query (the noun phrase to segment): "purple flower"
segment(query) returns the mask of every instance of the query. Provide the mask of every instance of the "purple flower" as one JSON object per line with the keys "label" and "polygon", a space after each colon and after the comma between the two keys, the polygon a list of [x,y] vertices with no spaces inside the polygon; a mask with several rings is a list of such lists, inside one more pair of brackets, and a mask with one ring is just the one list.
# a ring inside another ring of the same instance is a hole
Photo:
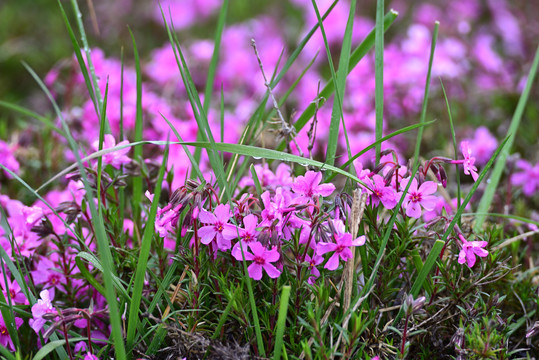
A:
{"label": "purple flower", "polygon": [[[2,159],[2,165],[14,173],[18,174],[20,166],[14,155],[13,155],[15,148],[9,145],[5,142],[0,140],[0,159]],[[9,173],[5,171],[6,176],[9,178],[13,177]]]}
{"label": "purple flower", "polygon": [[43,290],[40,294],[41,299],[39,299],[31,308],[33,319],[29,319],[29,323],[36,333],[40,331],[46,322],[46,321],[42,316],[49,313],[55,313],[56,311],[52,305],[48,290]]}
{"label": "purple flower", "polygon": [[350,249],[351,246],[362,246],[365,242],[365,236],[363,235],[352,241],[352,234],[344,232],[344,225],[341,220],[336,220],[334,224],[336,231],[334,235],[335,243],[321,242],[318,243],[316,249],[317,254],[322,255],[329,252],[335,252],[329,259],[324,267],[329,270],[335,270],[339,265],[339,257],[345,262],[353,256],[352,252]]}
{"label": "purple flower", "polygon": [[372,177],[372,189],[367,189],[371,194],[371,200],[376,207],[381,201],[385,208],[389,209],[393,209],[397,203],[395,190],[391,187],[386,185],[384,178],[380,175],[376,174]]}
{"label": "purple flower", "polygon": [[231,240],[237,237],[237,232],[236,227],[227,223],[231,217],[230,209],[229,205],[220,204],[215,209],[213,214],[204,209],[201,210],[199,217],[200,222],[209,225],[201,227],[198,231],[198,234],[202,243],[207,245],[215,239],[218,247],[221,251],[225,251],[231,249]]}
{"label": "purple flower", "polygon": [[511,183],[516,186],[522,186],[523,193],[528,196],[533,196],[539,189],[539,162],[534,166],[524,160],[520,160],[517,162],[517,166],[521,171],[516,173],[512,175],[511,179]]}
{"label": "purple flower", "polygon": [[311,171],[307,171],[305,176],[299,176],[296,178],[296,182],[292,184],[292,188],[294,192],[304,198],[304,201],[307,202],[319,196],[328,197],[335,190],[335,186],[332,184],[319,184],[322,179],[322,173],[318,172]]}
{"label": "purple flower", "polygon": [[[258,220],[257,215],[251,214],[244,217],[243,221],[245,228],[239,228],[238,230],[240,235],[241,243],[243,248],[245,252],[248,244],[256,240],[259,233],[256,229],[258,225]],[[232,249],[231,254],[236,258],[240,258],[241,260],[241,255],[240,242],[237,242]]]}
{"label": "purple flower", "polygon": [[99,358],[95,355],[94,355],[89,352],[88,351],[85,355],[83,360],[99,360]]}
{"label": "purple flower", "polygon": [[462,247],[459,253],[458,263],[463,264],[466,262],[469,267],[473,267],[476,261],[476,256],[482,257],[486,257],[488,255],[488,251],[482,248],[487,246],[488,243],[485,241],[468,241],[464,238],[462,234],[458,235],[462,243]]}
{"label": "purple flower", "polygon": [[[262,277],[262,269],[264,269],[270,278],[275,278],[279,277],[281,273],[271,262],[279,261],[280,255],[276,247],[269,250],[257,241],[247,244],[252,253],[244,249],[243,253],[245,260],[252,261],[248,268],[248,272],[250,277],[255,280],[260,280]],[[232,255],[239,261],[243,260],[241,252]]]}
{"label": "purple flower", "polygon": [[[426,181],[418,188],[417,180],[414,177],[402,205],[406,207],[406,215],[418,219],[421,215],[421,207],[425,208],[425,210],[430,211],[436,207],[437,197],[430,195],[436,192],[437,188],[437,183],[430,181]],[[401,187],[403,190],[407,185],[410,178],[402,180]]]}
{"label": "purple flower", "polygon": [[463,164],[464,173],[467,175],[471,175],[474,181],[476,181],[478,177],[477,169],[474,165],[475,161],[475,157],[471,157],[472,151],[469,145],[469,141],[462,141],[460,145],[461,145],[461,149],[464,159],[450,162],[456,164]]}
{"label": "purple flower", "polygon": [[498,143],[496,139],[489,131],[485,126],[480,126],[482,127],[477,128],[474,134],[474,138],[469,141],[469,146],[475,155],[477,163],[482,164],[486,164],[496,149],[498,145]]}

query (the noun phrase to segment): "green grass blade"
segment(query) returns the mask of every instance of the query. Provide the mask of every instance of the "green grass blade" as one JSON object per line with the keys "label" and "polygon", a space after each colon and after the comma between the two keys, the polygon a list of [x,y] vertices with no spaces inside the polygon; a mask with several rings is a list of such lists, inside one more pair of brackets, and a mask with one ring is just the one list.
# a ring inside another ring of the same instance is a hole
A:
{"label": "green grass blade", "polygon": [[62,136],[65,136],[64,132],[55,125],[54,126],[53,122],[46,117],[40,115],[32,111],[18,105],[8,102],[0,100],[0,106],[2,106],[18,113],[35,119],[43,123],[47,127],[53,130]]}
{"label": "green grass blade", "polygon": [[[498,156],[508,141],[509,137],[502,142],[481,173],[468,194],[455,214],[452,221],[448,226],[447,229],[440,240],[437,240],[430,252],[422,268],[412,286],[410,293],[416,298],[433,266],[438,258],[445,243],[449,235],[454,231],[454,227],[461,217],[466,207],[482,181]],[[402,307],[397,316],[395,323],[398,324],[403,315]]]}
{"label": "green grass blade", "polygon": [[[427,74],[424,95],[421,114],[420,119],[420,124],[423,124],[425,122],[429,91],[430,87],[430,82],[432,66],[433,62],[437,39],[439,26],[439,22],[436,20],[434,27],[432,38],[430,55]],[[419,160],[419,156],[421,143],[423,132],[423,127],[419,127],[418,131],[415,150],[414,153],[414,164],[418,164]]]}
{"label": "green grass blade", "polygon": [[326,154],[326,161],[329,165],[333,165],[335,161],[341,118],[344,124],[343,110],[343,103],[346,79],[348,73],[348,69],[351,46],[351,34],[353,29],[353,25],[355,9],[355,0],[351,1],[349,16],[346,27],[339,62],[338,75],[335,71],[329,45],[322,20],[317,6],[315,0],[312,0],[312,4],[315,11],[323,38],[326,51],[333,84],[336,84],[335,91],[335,98],[333,104]]}
{"label": "green grass blade", "polygon": [[277,327],[275,338],[276,340],[274,348],[274,353],[273,360],[280,360],[282,350],[284,341],[284,332],[286,325],[287,312],[288,310],[291,287],[287,285],[283,287],[281,294],[279,310],[278,318],[276,327]]}
{"label": "green grass blade", "polygon": [[132,299],[129,305],[129,315],[126,341],[128,350],[133,346],[135,339],[136,331],[139,320],[140,303],[142,298],[142,292],[144,284],[146,269],[152,241],[154,234],[155,219],[160,197],[162,184],[164,177],[168,155],[169,146],[166,146],[163,161],[159,173],[154,193],[154,196],[151,207],[150,212],[146,221],[146,225],[143,236],[135,274]]}
{"label": "green grass blade", "polygon": [[[528,74],[526,85],[520,97],[507,134],[509,137],[508,143],[501,153],[490,178],[486,189],[480,201],[477,211],[479,213],[486,213],[490,207],[499,182],[502,174],[506,166],[506,162],[509,155],[518,130],[523,113],[536,75],[539,62],[539,47],[538,45],[534,58],[533,63]],[[473,229],[478,232],[481,228],[486,218],[485,215],[478,215]]]}
{"label": "green grass blade", "polygon": [[[375,148],[379,144],[398,135],[402,134],[415,129],[433,124],[437,120],[432,120],[421,124],[416,124],[405,127],[383,137],[379,140],[366,147],[352,157],[341,166],[340,165],[340,169],[344,170],[352,164],[354,160],[364,154],[368,151]],[[331,174],[325,181],[328,182],[332,180],[337,174]]]}
{"label": "green grass blade", "polygon": [[[440,83],[442,91],[446,105],[449,120],[452,139],[454,150],[454,158],[457,159],[458,157],[458,149],[455,131],[449,101],[442,81],[440,77]],[[461,204],[461,190],[459,165],[455,164],[456,171],[457,189],[457,209]]]}
{"label": "green grass blade", "polygon": [[[5,348],[4,346],[0,345],[0,354],[7,360],[19,360],[14,354],[13,356],[13,352]],[[67,354],[66,355],[67,357]]]}
{"label": "green grass blade", "polygon": [[222,328],[227,320],[228,316],[231,311],[237,297],[239,293],[242,288],[241,286],[238,286],[234,292],[231,299],[230,300],[225,309],[221,315],[217,326],[212,337],[212,339],[216,339],[218,338]]}
{"label": "green grass blade", "polygon": [[[140,64],[140,60],[136,43],[134,36],[130,28],[129,30],[132,40],[135,63],[136,77],[136,116],[134,142],[142,141],[143,131],[142,97],[142,81]],[[135,176],[133,180],[132,203],[134,220],[135,224],[140,224],[140,215],[142,196],[143,192],[142,187],[142,176]],[[134,152],[134,157],[135,161],[140,161],[142,158],[142,147],[135,147]]]}
{"label": "green grass blade", "polygon": [[[376,15],[375,44],[375,114],[376,118],[375,129],[375,136],[377,141],[382,138],[383,124],[384,94],[383,72],[384,64],[384,31],[382,27],[382,24],[384,20],[384,0],[377,0]],[[375,164],[378,165],[380,160],[381,144],[380,142],[376,147]]]}
{"label": "green grass blade", "polygon": [[219,15],[216,32],[214,39],[214,48],[212,56],[208,70],[208,75],[205,88],[204,97],[204,105],[203,107],[206,114],[210,107],[212,93],[219,56],[220,46],[228,8],[229,0],[224,0]]}
{"label": "green grass blade", "polygon": [[126,356],[122,333],[120,316],[117,307],[117,297],[114,289],[113,276],[116,272],[114,266],[102,215],[98,208],[96,209],[92,192],[85,169],[81,161],[78,146],[73,138],[61,111],[52,95],[45,85],[33,70],[24,62],[23,65],[35,80],[46,95],[51,103],[55,112],[62,124],[63,129],[66,134],[67,140],[76,159],[86,192],[86,200],[91,213],[91,220],[95,233],[97,244],[98,252],[102,260],[104,271],[104,278],[106,293],[106,297],[109,308],[113,339],[116,357],[120,360],[125,360]]}
{"label": "green grass blade", "polygon": [[[360,45],[354,50],[350,56],[350,60],[348,68],[349,73],[359,62],[374,45],[375,29],[373,29],[366,37]],[[313,116],[315,112],[316,106],[313,102],[302,113],[294,124],[296,131],[299,132]],[[319,103],[319,107],[326,103],[324,99],[328,99],[334,91],[334,83],[331,79],[321,90],[319,96],[322,98]],[[398,13],[392,10],[384,18],[384,30],[386,31],[393,23],[398,15]],[[285,146],[284,142],[281,142],[277,149],[282,150]]]}

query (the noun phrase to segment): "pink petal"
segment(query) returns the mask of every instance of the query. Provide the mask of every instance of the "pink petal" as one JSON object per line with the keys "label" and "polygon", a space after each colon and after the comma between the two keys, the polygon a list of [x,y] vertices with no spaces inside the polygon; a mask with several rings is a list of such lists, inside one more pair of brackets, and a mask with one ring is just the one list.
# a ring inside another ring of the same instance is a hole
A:
{"label": "pink petal", "polygon": [[200,241],[204,244],[208,244],[212,241],[216,234],[217,233],[213,225],[209,226],[205,226],[199,229],[198,232],[198,236],[200,237]]}
{"label": "pink petal", "polygon": [[322,184],[317,187],[316,190],[321,196],[326,197],[332,194],[335,189],[335,186],[332,184]]}
{"label": "pink petal", "polygon": [[268,251],[266,251],[265,256],[266,261],[269,262],[274,262],[279,260],[280,256],[280,254],[276,248],[273,249]]}
{"label": "pink petal", "polygon": [[365,244],[366,240],[365,234],[357,238],[352,242],[352,246],[361,246]]}
{"label": "pink petal", "polygon": [[436,196],[428,195],[423,197],[420,203],[426,210],[431,211],[435,209],[438,201],[438,199]]}
{"label": "pink petal", "polygon": [[200,222],[207,224],[215,224],[217,221],[217,219],[215,215],[211,213],[204,209],[201,209],[200,213],[199,214],[199,218]]}
{"label": "pink petal", "polygon": [[281,272],[273,265],[269,263],[267,263],[262,266],[270,278],[276,278],[280,276]]}
{"label": "pink petal", "polygon": [[256,263],[252,263],[248,268],[248,272],[250,277],[255,280],[260,280],[262,277],[262,266]]}
{"label": "pink petal", "polygon": [[230,217],[230,210],[229,205],[225,205],[221,204],[216,207],[216,208],[214,212],[217,219],[222,222],[225,223],[229,221]]}
{"label": "pink petal", "polygon": [[412,217],[418,219],[421,215],[421,208],[419,204],[414,202],[410,202],[407,207],[406,214],[407,216]]}
{"label": "pink petal", "polygon": [[257,256],[264,257],[264,256],[266,249],[263,245],[258,242],[251,242],[247,244],[255,256]]}
{"label": "pink petal", "polygon": [[460,264],[464,264],[466,261],[466,253],[462,248],[459,253],[458,262]]}
{"label": "pink petal", "polygon": [[335,250],[336,248],[336,244],[332,243],[327,243],[321,242],[317,244],[316,248],[316,252],[318,255],[322,255]]}
{"label": "pink petal", "polygon": [[421,193],[424,195],[429,195],[434,193],[437,191],[437,187],[438,187],[436,183],[432,181],[426,181],[420,186],[419,191]]}
{"label": "pink petal", "polygon": [[480,248],[473,247],[473,251],[477,256],[482,257],[486,257],[488,255],[488,251],[484,249]]}
{"label": "pink petal", "polygon": [[339,255],[336,253],[334,253],[330,258],[324,267],[325,268],[329,270],[336,270],[339,265]]}
{"label": "pink petal", "polygon": [[476,258],[473,252],[473,251],[468,250],[466,251],[467,263],[470,268],[472,268],[473,267],[476,261]]}

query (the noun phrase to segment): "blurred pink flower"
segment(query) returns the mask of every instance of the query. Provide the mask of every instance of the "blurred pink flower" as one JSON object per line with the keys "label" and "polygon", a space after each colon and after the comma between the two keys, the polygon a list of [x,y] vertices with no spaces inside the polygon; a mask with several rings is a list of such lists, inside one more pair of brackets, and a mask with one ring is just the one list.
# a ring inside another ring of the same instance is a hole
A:
{"label": "blurred pink flower", "polygon": [[[10,336],[8,331],[4,320],[2,316],[0,314],[0,345],[12,351],[16,350],[13,342]],[[16,327],[18,330],[23,323],[23,321],[21,318],[15,317],[14,319]]]}
{"label": "blurred pink flower", "polygon": [[522,171],[514,173],[511,178],[511,183],[516,186],[522,186],[523,193],[527,196],[532,196],[539,191],[539,163],[533,166],[525,160],[519,160],[517,163],[517,167]]}
{"label": "blurred pink flower", "polygon": [[[126,147],[103,155],[102,159],[104,165],[109,164],[115,168],[119,168],[121,165],[126,164],[131,162],[131,160],[126,154],[130,151],[130,147]],[[116,146],[120,146],[129,144],[129,141],[125,140],[117,144],[114,138],[111,134],[105,134],[102,149],[104,150],[113,148]],[[92,146],[97,152],[99,148],[99,142],[97,139],[92,145]]]}
{"label": "blurred pink flower", "polygon": [[42,328],[47,320],[43,319],[43,315],[50,313],[55,313],[56,311],[52,305],[50,296],[48,290],[43,290],[40,294],[41,299],[40,299],[33,305],[31,309],[33,318],[29,320],[29,323],[32,328],[37,334]]}

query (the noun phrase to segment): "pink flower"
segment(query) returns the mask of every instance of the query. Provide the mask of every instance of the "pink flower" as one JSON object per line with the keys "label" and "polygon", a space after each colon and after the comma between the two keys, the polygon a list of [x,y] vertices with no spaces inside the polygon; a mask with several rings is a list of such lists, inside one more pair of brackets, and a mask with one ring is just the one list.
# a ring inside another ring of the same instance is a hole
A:
{"label": "pink flower", "polygon": [[464,238],[462,234],[457,234],[462,242],[462,247],[459,254],[458,262],[461,264],[467,262],[467,264],[470,268],[473,267],[476,261],[476,256],[482,257],[486,257],[488,254],[488,250],[482,249],[489,244],[485,241],[468,241]]}
{"label": "pink flower", "polygon": [[[121,165],[126,164],[131,162],[130,158],[126,156],[130,149],[131,148],[127,147],[122,149],[111,152],[103,155],[102,159],[104,165],[109,164],[113,167],[118,169]],[[117,144],[114,138],[111,134],[106,134],[105,133],[102,150],[113,148],[116,146],[126,145],[130,143],[126,140],[125,140]],[[95,141],[92,146],[97,152],[99,148],[99,141]]]}
{"label": "pink flower", "polygon": [[474,138],[469,141],[469,146],[471,150],[472,150],[476,157],[476,161],[480,164],[486,164],[496,149],[498,145],[498,143],[496,139],[489,131],[485,126],[480,126],[482,127],[477,128],[474,134]]}
{"label": "pink flower", "polygon": [[[256,215],[252,214],[245,216],[243,221],[245,228],[240,228],[238,229],[240,236],[242,246],[245,252],[248,244],[252,242],[256,241],[259,233],[256,229],[258,225],[258,219]],[[232,255],[237,258],[238,256],[241,260],[241,255],[240,242],[237,242],[234,246],[231,252]]]}
{"label": "pink flower", "polygon": [[[0,345],[12,351],[16,350],[13,342],[10,336],[8,331],[4,320],[2,316],[0,314]],[[23,323],[23,320],[20,318],[14,317],[16,327],[18,330]]]}
{"label": "pink flower", "polygon": [[294,192],[304,198],[304,201],[307,202],[319,196],[328,197],[335,190],[335,186],[332,184],[319,184],[322,179],[322,173],[318,172],[311,171],[307,171],[305,176],[297,176],[295,183],[292,184],[292,188]]}
{"label": "pink flower", "polygon": [[[418,188],[417,180],[414,177],[402,205],[406,207],[406,215],[418,219],[421,215],[421,207],[425,208],[425,210],[430,211],[436,207],[437,197],[430,195],[436,192],[437,188],[437,183],[430,181],[426,181]],[[408,184],[409,178],[403,180],[400,187],[404,190]]]}
{"label": "pink flower", "polygon": [[380,175],[376,174],[372,177],[372,189],[367,189],[371,194],[371,200],[376,207],[381,201],[385,208],[389,209],[393,209],[397,203],[395,190],[391,187],[386,185],[384,178]]}
{"label": "pink flower", "polygon": [[85,355],[83,360],[99,360],[99,358],[95,355],[94,355],[89,352],[88,351]]}
{"label": "pink flower", "polygon": [[29,323],[36,333],[40,331],[46,322],[44,318],[43,320],[43,315],[50,313],[55,313],[56,311],[52,305],[48,290],[43,290],[40,294],[41,299],[39,299],[31,308],[33,319],[29,319]]}
{"label": "pink flower", "polygon": [[201,210],[199,217],[200,222],[209,225],[201,227],[198,231],[198,234],[202,243],[207,245],[215,239],[218,247],[221,251],[225,251],[231,249],[231,240],[237,237],[237,231],[234,225],[228,224],[228,222],[231,216],[229,205],[220,204],[215,209],[213,214],[204,209]]}
{"label": "pink flower", "polygon": [[[243,254],[245,259],[249,261],[253,261],[248,268],[248,272],[250,277],[255,280],[260,280],[262,277],[262,269],[264,269],[270,278],[275,278],[279,277],[281,273],[271,262],[279,261],[280,255],[276,248],[268,249],[258,242],[249,242],[248,246],[252,253],[244,250]],[[243,260],[241,252],[232,255],[239,261]]]}
{"label": "pink flower", "polygon": [[533,166],[525,160],[520,160],[517,162],[517,166],[521,171],[516,173],[512,175],[511,179],[511,183],[516,186],[522,186],[523,193],[527,196],[532,196],[539,191],[539,163]]}
{"label": "pink flower", "polygon": [[329,252],[335,252],[329,259],[324,267],[329,270],[335,270],[339,265],[339,257],[345,262],[353,256],[352,252],[350,249],[351,246],[362,246],[365,242],[365,236],[363,235],[352,241],[352,234],[344,232],[344,225],[341,220],[336,220],[334,224],[336,231],[334,235],[335,243],[321,242],[318,243],[316,248],[317,254],[322,255]]}
{"label": "pink flower", "polygon": [[308,264],[308,267],[310,271],[310,275],[308,279],[308,284],[313,285],[316,279],[320,276],[320,272],[317,267],[320,264],[324,261],[323,257],[315,253],[312,257],[308,255],[307,254],[305,260]]}
{"label": "pink flower", "polygon": [[475,157],[471,157],[472,151],[469,145],[469,141],[462,141],[460,145],[461,145],[461,149],[464,159],[462,160],[457,160],[450,162],[456,164],[462,164],[464,169],[464,173],[467,175],[471,175],[474,181],[476,181],[478,177],[477,169],[474,165],[475,161]]}
{"label": "pink flower", "polygon": [[[5,142],[0,140],[0,159],[2,159],[2,165],[14,173],[18,174],[20,166],[14,155],[15,147],[11,146]],[[6,170],[4,172],[8,178],[13,177]]]}
{"label": "pink flower", "polygon": [[2,273],[0,273],[0,285],[5,298],[8,299],[7,295],[8,291],[12,302],[19,304],[28,304],[28,300],[22,291],[18,283],[14,279],[13,281],[7,276],[7,290],[6,287],[6,283],[4,282],[4,278]]}

